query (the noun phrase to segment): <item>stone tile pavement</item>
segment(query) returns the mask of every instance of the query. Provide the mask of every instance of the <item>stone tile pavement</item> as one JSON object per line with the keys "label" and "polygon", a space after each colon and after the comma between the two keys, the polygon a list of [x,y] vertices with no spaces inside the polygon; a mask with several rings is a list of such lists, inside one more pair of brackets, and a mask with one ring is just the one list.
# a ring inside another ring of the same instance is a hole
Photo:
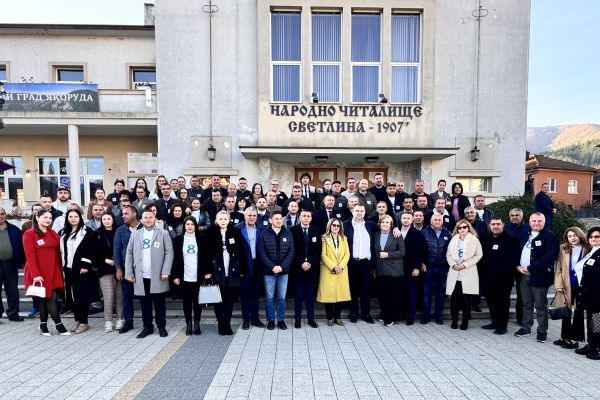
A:
{"label": "stone tile pavement", "polygon": [[536,343],[535,336],[516,338],[512,334],[518,327],[512,323],[508,335],[498,336],[480,329],[485,320],[474,320],[467,331],[451,330],[448,323],[442,326],[434,324],[407,326],[403,324],[385,327],[380,324],[347,323],[344,327],[328,327],[321,320],[319,329],[309,328],[268,331],[263,329],[238,330],[233,337],[218,337],[215,325],[204,324],[201,337],[187,337],[182,333],[183,323],[180,319],[168,319],[169,338],[159,338],[156,334],[142,340],[136,339],[137,330],[123,335],[103,333],[102,320],[92,320],[92,330],[84,335],[41,337],[37,331],[37,319],[21,323],[0,322],[0,399],[105,399],[112,398],[167,399],[176,398],[197,399],[457,399],[528,399],[533,397],[559,399],[600,399],[600,364],[553,345],[551,341],[559,337],[560,324],[552,321],[547,344]]}

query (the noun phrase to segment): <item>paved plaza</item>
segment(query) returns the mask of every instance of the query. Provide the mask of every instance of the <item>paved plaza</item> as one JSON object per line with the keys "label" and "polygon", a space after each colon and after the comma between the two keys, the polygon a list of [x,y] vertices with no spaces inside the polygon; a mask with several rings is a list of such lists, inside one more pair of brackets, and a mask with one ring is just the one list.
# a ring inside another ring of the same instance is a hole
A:
{"label": "paved plaza", "polygon": [[[548,343],[537,343],[534,335],[518,339],[512,335],[518,326],[511,324],[508,335],[498,336],[479,328],[486,320],[473,320],[467,331],[451,330],[448,323],[442,326],[434,324],[407,326],[403,324],[385,327],[378,323],[371,325],[362,322],[329,328],[321,319],[319,329],[306,327],[284,331],[253,328],[247,331],[237,329],[234,336],[218,337],[214,320],[203,321],[201,336],[185,337],[183,320],[172,318],[168,320],[169,337],[162,338],[154,334],[142,340],[136,339],[137,329],[126,334],[104,333],[102,319],[92,318],[90,332],[80,335],[43,337],[37,332],[38,320],[27,320],[23,323],[12,323],[4,319],[0,324],[0,398],[5,399],[213,399],[459,399],[600,398],[600,364],[553,345],[551,341],[558,338],[560,327],[556,321],[551,322]],[[141,328],[141,322],[136,320],[136,328]],[[66,318],[67,327],[73,318]]]}

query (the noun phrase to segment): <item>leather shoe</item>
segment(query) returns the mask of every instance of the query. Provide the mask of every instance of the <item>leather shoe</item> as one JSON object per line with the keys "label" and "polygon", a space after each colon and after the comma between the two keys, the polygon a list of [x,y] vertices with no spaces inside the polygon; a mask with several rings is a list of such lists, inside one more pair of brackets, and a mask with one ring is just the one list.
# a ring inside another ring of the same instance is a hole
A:
{"label": "leather shoe", "polygon": [[287,328],[287,324],[286,326],[285,321],[281,320],[282,321],[278,321],[277,325],[280,330],[286,330]]}
{"label": "leather shoe", "polygon": [[228,323],[224,325],[224,334],[229,336],[233,335],[233,331],[231,327],[230,323]]}
{"label": "leather shoe", "polygon": [[274,322],[275,321],[268,321],[267,324],[267,329],[270,330],[274,330],[275,325]]}
{"label": "leather shoe", "polygon": [[495,329],[493,333],[497,335],[503,335],[507,333],[507,329],[505,328],[499,328]]}
{"label": "leather shoe", "polygon": [[[192,322],[190,321],[191,322],[186,322],[186,330],[185,335],[187,336],[191,336],[193,333]],[[159,330],[160,332],[160,329]]]}
{"label": "leather shoe", "polygon": [[453,320],[451,323],[451,329],[456,329],[458,328],[458,324],[457,321]]}
{"label": "leather shoe", "polygon": [[595,349],[591,351],[585,356],[589,359],[594,360],[600,360],[600,351],[599,349]]}
{"label": "leather shoe", "polygon": [[334,319],[334,323],[339,326],[344,326],[344,324],[342,320],[340,319]]}
{"label": "leather shoe", "polygon": [[435,320],[436,324],[441,325],[443,325],[443,318],[436,318]]}
{"label": "leather shoe", "polygon": [[357,319],[357,315],[353,314],[351,314],[349,318],[351,323],[356,323],[358,318]]}
{"label": "leather shoe", "polygon": [[301,328],[301,319],[299,318],[297,318],[295,319],[294,328],[299,329]]}
{"label": "leather shoe", "polygon": [[468,328],[468,319],[467,321],[463,321],[460,326],[460,330],[467,330]]}
{"label": "leather shoe", "polygon": [[153,333],[153,329],[143,328],[141,332],[135,338],[142,339]]}
{"label": "leather shoe", "polygon": [[315,320],[308,320],[308,325],[312,328],[318,328],[318,325]]}
{"label": "leather shoe", "polygon": [[481,326],[482,329],[489,330],[494,330],[497,328],[491,323],[489,324],[488,324]]}
{"label": "leather shoe", "polygon": [[200,321],[194,321],[194,329],[193,331],[194,335],[200,335],[201,333],[200,325]]}
{"label": "leather shoe", "polygon": [[371,324],[375,323],[374,322],[374,321],[370,314],[368,314],[361,318],[364,322]]}
{"label": "leather shoe", "polygon": [[575,342],[566,342],[560,347],[567,349],[577,349],[579,346],[579,344]]}
{"label": "leather shoe", "polygon": [[255,327],[261,328],[265,328],[265,326],[263,322],[258,319],[256,319],[251,321],[251,325]]}
{"label": "leather shoe", "polygon": [[429,323],[430,321],[430,319],[425,318],[420,320],[420,324],[424,325]]}
{"label": "leather shoe", "polygon": [[133,329],[133,324],[130,322],[125,322],[123,326],[119,329],[118,333],[121,334],[128,332],[128,331]]}
{"label": "leather shoe", "polygon": [[161,337],[167,337],[168,335],[168,333],[166,329],[164,328],[158,328],[160,338]]}
{"label": "leather shoe", "polygon": [[242,329],[245,330],[249,330],[250,326],[250,321],[248,320],[244,320],[242,325]]}
{"label": "leather shoe", "polygon": [[24,321],[24,318],[18,315],[17,316],[9,317],[9,321],[17,322],[21,322]]}
{"label": "leather shoe", "polygon": [[334,320],[327,320],[327,325],[331,327],[334,326]]}
{"label": "leather shoe", "polygon": [[590,344],[587,344],[583,347],[575,350],[575,354],[576,353],[580,355],[586,355],[592,351],[592,350],[589,345]]}
{"label": "leather shoe", "polygon": [[561,346],[567,342],[562,339],[560,339],[553,341],[553,343],[554,345]]}
{"label": "leather shoe", "polygon": [[406,320],[406,325],[409,326],[413,325],[414,323],[414,319],[410,318]]}

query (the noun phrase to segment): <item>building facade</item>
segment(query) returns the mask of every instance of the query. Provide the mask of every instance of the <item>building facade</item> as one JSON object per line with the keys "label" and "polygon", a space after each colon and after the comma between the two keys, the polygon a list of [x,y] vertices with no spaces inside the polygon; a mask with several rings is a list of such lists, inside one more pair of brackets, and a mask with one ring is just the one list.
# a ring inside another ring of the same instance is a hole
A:
{"label": "building facade", "polygon": [[[312,173],[316,186],[324,179],[371,178],[379,171],[389,180],[404,179],[410,192],[415,178],[425,179],[426,191],[435,191],[437,180],[461,181],[469,194],[483,193],[489,198],[521,192],[525,146],[530,1],[505,0],[487,1],[481,9],[477,0],[458,2],[451,0],[334,0],[330,1],[240,0],[201,2],[156,0],[153,27],[131,28],[128,35],[121,29],[102,36],[92,27],[80,36],[58,30],[53,36],[41,30],[11,36],[5,29],[0,34],[1,44],[30,37],[27,46],[12,45],[15,51],[6,53],[10,82],[31,75],[35,81],[51,81],[54,62],[62,59],[68,65],[85,64],[85,81],[99,84],[100,112],[85,117],[95,121],[88,134],[79,116],[60,113],[61,124],[47,125],[58,116],[46,113],[39,124],[40,115],[5,115],[10,146],[0,150],[0,156],[22,156],[24,164],[35,170],[35,163],[44,153],[40,148],[32,153],[24,141],[51,132],[63,145],[50,154],[67,156],[68,125],[79,126],[81,155],[103,157],[105,187],[116,177],[139,177],[128,153],[157,153],[157,170],[169,177],[218,174],[236,181],[239,176],[264,184],[277,177],[286,192],[303,171]],[[155,68],[157,90],[151,92],[152,106],[146,107],[144,90],[136,90],[131,83],[131,66]],[[117,135],[126,141],[100,155],[102,146],[85,147],[89,135],[90,142],[112,143]],[[35,56],[39,35],[56,48],[46,57]],[[25,182],[26,201],[40,194]],[[111,121],[112,128],[99,127],[98,119]],[[98,46],[112,50],[109,62]],[[72,46],[79,49],[77,54],[65,51]],[[25,55],[19,62],[16,48]],[[83,41],[74,46],[66,43],[73,40]]]}

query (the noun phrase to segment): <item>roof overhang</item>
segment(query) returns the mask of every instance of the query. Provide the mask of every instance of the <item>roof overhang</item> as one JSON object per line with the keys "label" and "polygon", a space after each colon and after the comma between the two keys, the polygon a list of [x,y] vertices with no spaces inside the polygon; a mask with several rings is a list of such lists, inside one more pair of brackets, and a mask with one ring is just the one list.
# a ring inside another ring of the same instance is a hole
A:
{"label": "roof overhang", "polygon": [[436,159],[442,159],[456,155],[458,152],[459,148],[392,148],[388,147],[384,148],[369,148],[309,147],[300,148],[296,147],[258,146],[239,146],[240,150],[245,157],[249,159],[264,158],[271,158],[272,160],[284,162],[316,162],[315,157],[327,157],[327,162],[365,162],[367,157],[372,158],[378,157],[372,161],[379,162],[406,162],[416,160],[421,158]]}

